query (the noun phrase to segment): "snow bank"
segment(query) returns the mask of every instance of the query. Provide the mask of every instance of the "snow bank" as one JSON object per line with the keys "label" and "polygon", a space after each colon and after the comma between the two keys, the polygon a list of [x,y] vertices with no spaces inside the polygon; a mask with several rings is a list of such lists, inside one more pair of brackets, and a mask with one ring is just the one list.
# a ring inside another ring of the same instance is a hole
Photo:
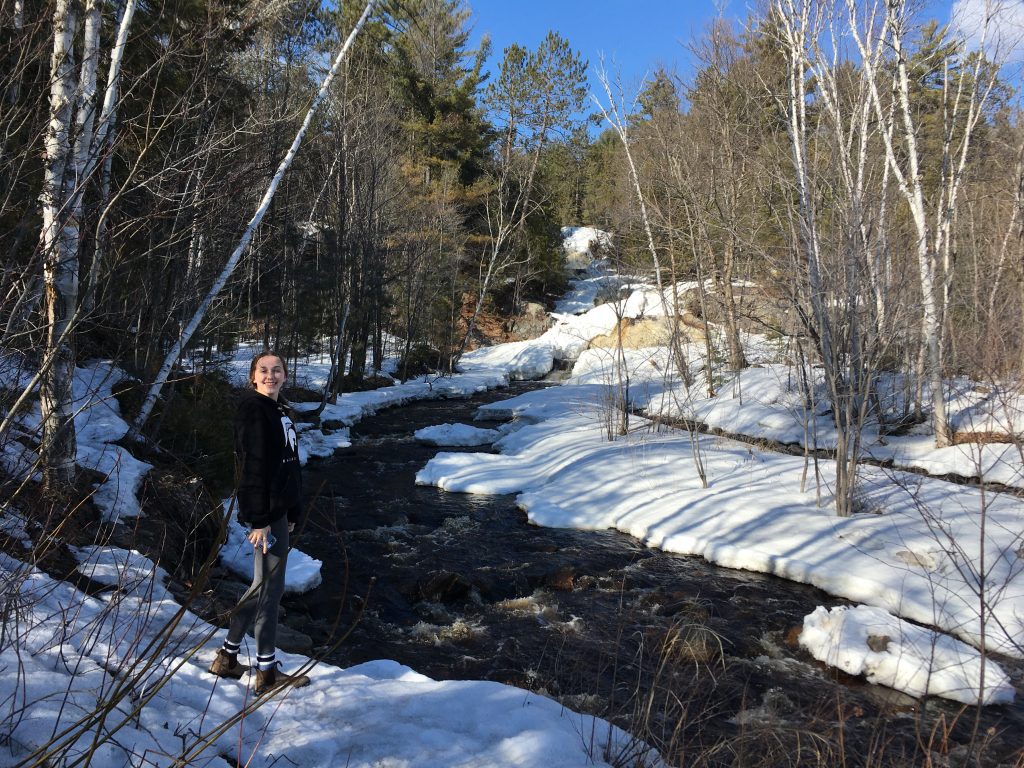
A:
{"label": "snow bank", "polygon": [[[382,409],[426,399],[463,398],[492,389],[508,386],[509,377],[505,370],[498,368],[481,367],[447,377],[435,376],[424,376],[402,383],[363,392],[344,393],[335,404],[327,404],[320,416],[321,423],[334,422],[349,426]],[[292,403],[293,409],[300,413],[311,412],[320,407],[318,402]]]}
{"label": "snow bank", "polygon": [[490,444],[497,440],[503,433],[493,429],[483,429],[463,424],[446,423],[441,425],[432,426],[417,430],[414,434],[415,439],[426,444],[441,446],[476,446]]}
{"label": "snow bank", "polygon": [[300,424],[299,445],[299,457],[301,466],[305,466],[310,458],[328,458],[334,455],[335,450],[352,446],[348,427],[338,430],[325,432],[320,429],[313,428],[303,429],[304,425]]}
{"label": "snow bank", "polygon": [[561,315],[583,314],[593,308],[601,295],[614,295],[629,281],[609,271],[602,262],[591,262],[585,272],[584,276],[570,279],[568,292],[556,301],[554,308],[556,314]]}
{"label": "snow bank", "polygon": [[[75,369],[72,384],[74,417],[77,445],[76,464],[104,475],[105,479],[95,485],[93,501],[100,510],[104,521],[113,522],[123,519],[137,517],[142,514],[136,495],[141,486],[144,476],[153,465],[135,459],[124,447],[113,444],[127,434],[129,426],[121,416],[118,402],[112,393],[112,385],[127,375],[108,361],[97,361]],[[30,432],[41,433],[41,413],[37,402],[32,411],[28,412],[22,422],[24,428]],[[9,450],[4,450],[5,461],[10,461],[12,457]],[[28,457],[23,454],[21,461]]]}
{"label": "snow bank", "polygon": [[[841,606],[831,610],[821,607],[805,618],[799,641],[816,659],[853,675],[864,675],[868,681],[900,690],[915,696],[934,695],[967,704],[996,704],[1013,702],[1015,690],[1008,676],[997,663],[988,660],[982,669],[982,658],[978,651],[952,638],[912,625],[878,608]],[[984,690],[979,690],[979,683],[984,676]]]}
{"label": "snow bank", "polygon": [[1024,395],[1017,386],[985,386],[975,385],[970,389],[968,401],[965,406],[954,412],[951,422],[956,432],[990,434],[994,436],[1010,436],[1020,440],[1024,435]]}
{"label": "snow bank", "polygon": [[460,372],[468,373],[492,370],[503,370],[511,380],[529,380],[541,378],[552,370],[554,363],[555,351],[553,347],[543,341],[531,340],[529,341],[513,342],[482,348],[465,353],[459,361]]}
{"label": "snow bank", "polygon": [[[248,680],[234,681],[212,677],[205,671],[223,633],[173,603],[162,586],[167,574],[136,553],[110,548],[90,548],[84,569],[94,580],[117,587],[94,598],[0,553],[0,581],[4,595],[19,597],[0,650],[0,700],[7,702],[1,763],[20,763],[61,733],[48,765],[65,766],[91,755],[93,766],[135,765],[170,766],[186,755],[189,766],[226,768],[237,763],[264,768],[285,762],[310,768],[406,766],[429,768],[496,766],[527,768],[604,766],[605,744],[613,755],[633,743],[627,734],[602,720],[575,713],[542,696],[497,683],[466,681],[436,682],[390,660],[374,661],[344,670],[321,663],[310,670],[310,686],[286,691],[256,709]],[[306,657],[278,654],[287,670],[310,667]],[[251,662],[256,648],[244,643],[242,654]],[[101,704],[110,707],[101,720],[94,716]],[[209,746],[198,754],[191,752],[208,739]],[[653,755],[644,765],[661,765]]]}
{"label": "snow bank", "polygon": [[[227,541],[220,550],[220,562],[246,582],[251,581],[253,573],[254,548],[247,538],[247,529],[233,518],[228,522]],[[285,594],[300,594],[318,587],[322,582],[321,572],[322,562],[293,547],[288,554],[285,576]],[[224,502],[225,509],[230,509],[230,499]]]}

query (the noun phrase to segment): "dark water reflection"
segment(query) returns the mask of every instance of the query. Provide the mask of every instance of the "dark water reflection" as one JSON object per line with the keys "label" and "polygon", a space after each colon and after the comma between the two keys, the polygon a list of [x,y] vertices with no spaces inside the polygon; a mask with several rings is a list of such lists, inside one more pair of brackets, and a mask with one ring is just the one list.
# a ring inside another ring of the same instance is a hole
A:
{"label": "dark water reflection", "polygon": [[323,587],[286,603],[289,622],[323,646],[331,644],[333,619],[341,609],[343,629],[365,604],[365,613],[346,641],[328,659],[342,665],[389,657],[436,679],[489,679],[546,693],[576,710],[603,715],[659,746],[675,765],[927,765],[1014,765],[1024,744],[1024,709],[1020,706],[987,708],[976,723],[976,711],[939,700],[918,701],[824,668],[794,645],[804,614],[839,601],[813,588],[763,575],[715,567],[702,560],[646,549],[624,534],[539,528],[529,525],[512,497],[457,494],[414,485],[414,475],[438,449],[414,442],[415,429],[445,422],[470,422],[478,405],[517,394],[507,390],[466,400],[433,401],[384,411],[353,428],[353,447],[306,469],[307,484],[320,495],[299,546],[325,562]]}

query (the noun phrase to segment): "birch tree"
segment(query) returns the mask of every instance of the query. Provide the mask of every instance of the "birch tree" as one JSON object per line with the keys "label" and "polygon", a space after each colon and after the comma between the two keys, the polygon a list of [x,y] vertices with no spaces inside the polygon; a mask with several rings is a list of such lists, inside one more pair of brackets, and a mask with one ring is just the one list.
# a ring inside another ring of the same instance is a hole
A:
{"label": "birch tree", "polygon": [[[887,0],[883,5],[873,1],[864,12],[855,0],[846,0],[850,29],[864,64],[875,119],[878,123],[888,166],[909,210],[916,235],[916,255],[922,307],[921,346],[924,372],[929,386],[936,446],[941,448],[952,443],[952,433],[947,414],[943,378],[944,318],[949,308],[949,287],[952,280],[952,228],[959,200],[959,195],[974,133],[984,115],[985,106],[996,81],[996,67],[982,68],[986,58],[980,53],[974,56],[973,66],[963,68],[945,81],[943,92],[943,140],[939,157],[925,157],[919,143],[919,118],[913,109],[906,37],[913,24],[906,0]],[[872,53],[872,25],[877,17],[882,20],[884,41],[893,55],[895,106],[890,110],[882,96],[884,81],[881,63]],[[939,195],[929,212],[924,187],[924,167],[928,162],[938,167]],[[981,32],[981,50],[985,51],[985,43],[993,18],[1001,11],[1001,4],[987,1]],[[944,65],[950,75],[948,59]]]}
{"label": "birch tree", "polygon": [[678,293],[675,285],[670,286],[671,298],[664,285],[661,262],[651,226],[650,219],[637,168],[631,148],[627,115],[634,110],[626,109],[623,88],[617,88],[617,99],[605,68],[601,67],[597,77],[605,92],[606,103],[591,93],[591,98],[608,124],[615,132],[621,142],[628,166],[630,181],[637,199],[648,250],[652,261],[658,293],[665,311],[673,326],[671,347],[676,368],[688,389],[692,383],[692,377],[682,343],[677,320],[681,313],[678,306]]}
{"label": "birch tree", "polygon": [[[772,22],[777,27],[788,61],[789,91],[783,107],[792,149],[792,171],[798,205],[798,232],[796,262],[805,287],[802,298],[810,305],[810,311],[801,313],[820,355],[827,394],[836,429],[836,476],[834,493],[837,512],[844,517],[855,511],[856,472],[860,454],[861,436],[873,390],[877,361],[887,335],[879,330],[879,318],[885,310],[869,298],[884,295],[876,280],[879,248],[884,251],[884,239],[872,234],[884,228],[885,185],[869,211],[867,183],[874,156],[869,140],[873,131],[871,100],[865,77],[866,68],[850,68],[836,42],[844,33],[831,5],[807,0],[776,0]],[[815,83],[813,106],[817,116],[810,118],[808,83]],[[876,65],[883,49],[875,44],[868,51]],[[826,221],[822,211],[831,209]]]}
{"label": "birch tree", "polygon": [[[54,13],[54,41],[51,62],[50,110],[45,140],[46,158],[41,196],[42,218],[40,249],[43,255],[43,306],[47,329],[43,358],[36,378],[39,382],[43,432],[41,451],[47,488],[52,492],[69,487],[74,477],[76,446],[72,409],[74,364],[73,333],[79,314],[79,263],[81,244],[82,201],[85,188],[95,166],[96,110],[96,76],[99,63],[102,20],[101,0],[86,0],[81,48],[82,56],[80,71],[75,71],[74,53],[78,19],[73,3],[57,2]],[[135,0],[129,0],[118,33],[118,43],[112,51],[100,130],[104,131],[116,105],[121,58]],[[24,391],[0,427],[0,434],[8,429],[12,418],[27,399],[34,383]]]}
{"label": "birch tree", "polygon": [[76,86],[73,43],[79,22],[72,0],[56,0],[54,11],[53,26],[54,34],[51,66],[50,110],[45,142],[44,182],[40,199],[42,206],[41,244],[44,282],[43,301],[47,326],[44,363],[41,369],[40,396],[43,432],[42,450],[47,490],[54,492],[71,487],[75,472],[76,444],[72,409],[74,361],[71,339],[78,289],[77,241],[68,216],[65,186],[71,150],[70,133],[74,113]]}

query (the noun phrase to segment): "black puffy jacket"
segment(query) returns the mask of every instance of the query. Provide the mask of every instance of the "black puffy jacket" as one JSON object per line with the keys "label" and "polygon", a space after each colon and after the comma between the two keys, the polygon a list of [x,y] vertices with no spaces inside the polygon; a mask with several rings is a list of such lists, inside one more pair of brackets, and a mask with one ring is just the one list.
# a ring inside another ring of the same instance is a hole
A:
{"label": "black puffy jacket", "polygon": [[296,430],[285,405],[254,391],[243,395],[238,405],[234,425],[238,519],[242,524],[257,528],[265,527],[286,514],[290,522],[297,523],[301,515],[302,505],[301,477]]}

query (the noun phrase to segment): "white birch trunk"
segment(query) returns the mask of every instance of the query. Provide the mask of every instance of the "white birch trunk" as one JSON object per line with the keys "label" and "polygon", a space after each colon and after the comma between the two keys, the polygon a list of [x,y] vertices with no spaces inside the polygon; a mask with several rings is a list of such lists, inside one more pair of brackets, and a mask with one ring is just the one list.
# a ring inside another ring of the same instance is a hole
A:
{"label": "white birch trunk", "polygon": [[787,129],[790,137],[800,212],[799,223],[810,292],[810,300],[819,336],[820,352],[826,365],[830,365],[834,358],[831,330],[824,299],[820,263],[820,248],[814,203],[811,196],[807,165],[806,130],[806,69],[804,53],[809,22],[809,6],[805,2],[798,9],[791,0],[777,4],[777,10],[786,21],[781,28],[786,37],[789,60],[789,102],[787,109],[789,122]]}
{"label": "white birch trunk", "polygon": [[[855,457],[850,450],[853,445],[849,412],[849,402],[837,353],[833,343],[832,322],[828,309],[822,277],[821,251],[816,206],[812,191],[807,146],[808,123],[806,109],[807,98],[808,46],[814,43],[810,16],[811,6],[809,1],[777,0],[775,7],[782,21],[780,28],[783,35],[788,64],[789,93],[786,107],[798,201],[799,238],[817,339],[837,430],[835,495],[836,513],[847,517],[851,512]],[[849,169],[845,168],[848,185],[852,185]],[[840,146],[838,150],[841,154],[846,147]]]}
{"label": "white birch trunk", "polygon": [[166,357],[154,381],[132,426],[133,433],[138,434],[151,413],[161,390],[168,378],[172,369],[201,323],[212,304],[234,271],[271,204],[280,182],[292,163],[317,109],[324,99],[353,42],[369,17],[377,0],[369,0],[362,15],[341,48],[310,106],[302,123],[289,149],[274,175],[256,211],[250,220],[239,242],[222,270]]}
{"label": "white birch trunk", "polygon": [[82,192],[86,178],[86,170],[91,150],[95,124],[96,96],[96,86],[100,49],[99,45],[102,20],[100,0],[87,0],[84,13],[83,46],[82,60],[77,92],[77,111],[72,155],[73,159],[67,170],[68,183],[67,188],[73,202],[73,207],[80,211],[81,206]]}
{"label": "white birch trunk", "polygon": [[54,43],[52,56],[49,119],[46,131],[44,177],[41,199],[42,207],[43,297],[47,328],[40,391],[43,437],[41,451],[46,489],[57,493],[74,483],[76,446],[72,407],[74,358],[69,338],[72,318],[77,300],[77,253],[72,261],[66,260],[70,250],[65,231],[67,219],[65,180],[70,151],[69,136],[74,110],[75,74],[72,45],[78,22],[70,0],[57,0],[54,13]]}
{"label": "white birch trunk", "polygon": [[[20,42],[24,31],[24,0],[14,0],[13,15],[13,21],[14,39]],[[20,96],[20,76],[15,73],[6,93],[6,102],[10,105],[16,104]]]}
{"label": "white birch trunk", "polygon": [[900,2],[890,6],[887,21],[892,46],[896,56],[896,70],[898,102],[903,123],[905,148],[909,167],[907,200],[917,232],[917,257],[922,298],[922,338],[926,354],[926,374],[930,386],[933,411],[933,426],[937,447],[946,447],[952,442],[945,403],[941,363],[941,320],[936,291],[936,255],[929,242],[929,226],[927,221],[915,128],[911,111],[909,91],[909,74],[903,49],[904,5]]}
{"label": "white birch trunk", "polygon": [[624,111],[617,108],[607,74],[602,68],[598,75],[609,102],[608,108],[592,93],[591,100],[599,107],[605,120],[615,131],[623,146],[630,172],[630,179],[637,197],[649,251],[653,262],[658,293],[666,313],[671,321],[674,331],[672,335],[672,352],[676,360],[677,368],[687,389],[692,385],[692,376],[679,336],[677,324],[680,313],[678,309],[678,297],[675,284],[672,288],[673,294],[670,302],[664,287],[660,262],[651,227],[646,204],[630,145],[626,122],[622,115]]}
{"label": "white birch trunk", "polygon": [[[867,56],[866,45],[856,22],[857,0],[846,0],[851,20],[851,30],[862,56],[876,116],[882,129],[879,134],[883,140],[888,164],[909,207],[917,236],[916,248],[922,305],[921,339],[925,373],[931,390],[933,425],[937,448],[949,445],[952,439],[944,395],[942,372],[943,317],[947,310],[949,290],[948,281],[952,278],[949,254],[952,224],[960,185],[973,131],[981,117],[984,105],[994,84],[994,75],[980,91],[980,58],[972,71],[966,98],[968,111],[960,141],[959,156],[954,161],[951,155],[952,137],[961,103],[965,75],[961,74],[950,115],[947,98],[946,129],[942,156],[941,199],[936,209],[934,225],[929,222],[924,200],[919,152],[910,100],[909,74],[904,49],[904,38],[908,21],[905,0],[887,0],[884,33],[896,57],[895,88],[907,166],[905,174],[895,154],[893,135],[896,121],[888,119],[878,92],[879,68]],[[982,39],[982,48],[991,16],[986,11]]]}
{"label": "white birch trunk", "polygon": [[102,162],[97,207],[101,212],[96,227],[92,257],[88,273],[83,304],[86,311],[90,311],[94,304],[106,237],[106,227],[110,189],[112,160],[111,143],[117,115],[116,108],[119,97],[121,68],[127,39],[136,6],[136,0],[125,0],[119,11],[118,32],[111,52],[104,98],[92,143],[87,159],[86,177],[91,177],[97,163]]}

